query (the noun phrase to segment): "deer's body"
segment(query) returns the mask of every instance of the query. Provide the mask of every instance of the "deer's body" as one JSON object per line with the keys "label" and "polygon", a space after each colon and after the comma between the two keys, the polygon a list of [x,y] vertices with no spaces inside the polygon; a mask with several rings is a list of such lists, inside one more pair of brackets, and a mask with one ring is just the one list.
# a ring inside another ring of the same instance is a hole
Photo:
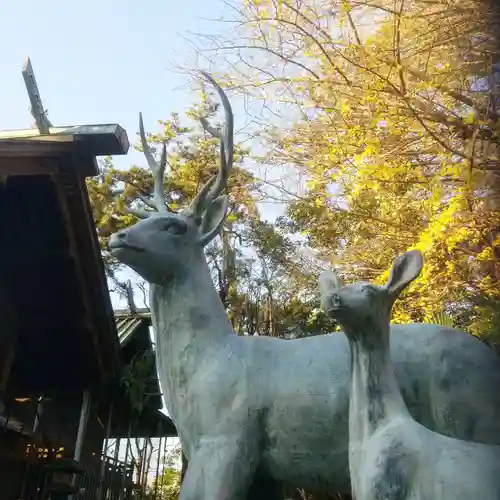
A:
{"label": "deer's body", "polygon": [[[112,236],[109,245],[114,255],[150,282],[150,302],[157,347],[157,366],[167,408],[177,428],[189,464],[181,488],[180,500],[245,500],[256,472],[262,471],[271,478],[314,489],[345,491],[349,490],[348,449],[349,352],[346,340],[338,334],[289,341],[259,337],[239,337],[232,330],[225,311],[212,282],[203,249],[221,230],[228,210],[227,196],[219,196],[224,188],[232,162],[232,114],[229,103],[221,88],[208,75],[221,97],[227,120],[226,130],[221,132],[204,123],[206,130],[221,139],[221,165],[217,178],[204,186],[188,209],[180,213],[171,213],[166,206],[163,191],[163,173],[166,163],[166,146],[157,165],[148,147],[141,120],[140,129],[142,144],[155,178],[154,200],[146,200],[146,205],[155,205],[157,212],[136,213],[145,220]],[[500,442],[500,366],[493,352],[471,337],[435,326],[422,326],[417,334],[410,333],[414,327],[394,326],[393,348],[399,380],[416,418],[442,433],[489,442]]]}
{"label": "deer's body", "polygon": [[[455,438],[444,436],[438,426],[425,427],[415,420],[403,398],[397,379],[397,350],[390,348],[397,336],[390,334],[389,317],[393,301],[399,293],[420,271],[421,260],[416,252],[409,252],[397,261],[387,287],[376,287],[361,283],[343,287],[333,286],[330,294],[337,299],[332,306],[327,292],[323,297],[331,314],[342,324],[348,337],[351,357],[351,383],[349,417],[349,461],[353,496],[358,500],[382,499],[387,500],[455,500],[459,498],[479,498],[487,500],[498,500],[500,496],[500,446],[491,445],[456,439],[456,435],[471,440],[475,436],[454,434]],[[421,370],[434,371],[435,354],[441,352],[440,334],[430,338],[429,358],[418,360]],[[450,373],[448,382],[453,383],[465,373],[460,368],[456,374]],[[454,394],[465,403],[475,399],[470,394],[464,398],[458,394]],[[444,392],[432,396],[438,399],[452,394]],[[414,336],[421,335],[422,330],[412,332]],[[478,374],[485,367],[477,365]],[[453,335],[446,340],[454,341]]]}

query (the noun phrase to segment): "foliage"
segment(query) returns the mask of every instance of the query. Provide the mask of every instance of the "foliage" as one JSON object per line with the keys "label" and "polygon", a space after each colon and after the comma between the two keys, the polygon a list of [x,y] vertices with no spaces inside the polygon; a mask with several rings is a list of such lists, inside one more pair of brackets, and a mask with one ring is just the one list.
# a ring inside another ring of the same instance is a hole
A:
{"label": "foliage", "polygon": [[140,415],[147,404],[150,397],[156,395],[151,392],[151,388],[155,386],[152,382],[156,380],[154,352],[149,351],[139,351],[133,358],[128,365],[124,367],[123,373],[121,378],[121,382],[132,408],[135,413]]}
{"label": "foliage", "polygon": [[308,271],[313,265],[300,251],[299,245],[277,231],[273,225],[264,221],[255,219],[240,233],[243,248],[251,246],[252,252],[250,257],[243,256],[239,259],[238,278],[238,286],[233,287],[230,299],[230,317],[236,330],[242,333],[272,336],[286,338],[295,338],[332,331],[332,322],[319,310],[319,302],[316,292],[315,272]]}
{"label": "foliage", "polygon": [[[243,166],[251,152],[239,145],[229,186],[233,207],[220,242],[207,248],[207,255],[215,283],[235,329],[241,334],[297,337],[331,331],[333,327],[318,309],[315,276],[321,259],[338,267],[345,280],[362,279],[384,282],[395,256],[414,247],[422,250],[426,261],[423,273],[395,305],[395,322],[423,321],[464,328],[498,346],[500,327],[500,166],[497,83],[492,76],[492,63],[499,59],[494,29],[499,17],[478,0],[449,0],[441,3],[424,0],[247,0],[235,6],[233,38],[208,37],[218,54],[228,54],[229,71],[221,76],[236,90],[262,100],[264,112],[260,136],[265,151],[252,159],[283,168],[287,176],[303,179],[296,195],[288,197],[286,214],[274,224],[262,220],[255,201],[263,186]],[[182,208],[217,167],[217,142],[193,126],[185,126],[175,114],[149,142],[156,147],[163,136],[169,140],[169,174],[165,182],[172,208]],[[138,166],[125,171],[115,169],[109,159],[102,164],[101,175],[88,184],[102,249],[111,233],[136,221],[124,212],[126,204],[141,204],[140,198],[151,196],[151,174]],[[178,474],[167,466],[160,482],[163,498],[176,498]],[[217,110],[205,98],[187,114],[189,119]],[[108,258],[108,269],[111,276],[117,264]]]}
{"label": "foliage", "polygon": [[300,232],[317,256],[338,266],[346,279],[373,279],[383,282],[396,255],[414,247],[424,252],[425,270],[395,307],[395,322],[428,321],[445,312],[458,325],[484,337],[493,335],[500,298],[500,207],[499,118],[494,90],[499,84],[492,80],[492,62],[499,58],[493,29],[499,16],[477,0],[451,0],[447,2],[407,1],[373,2],[297,0],[249,0],[237,12],[235,21],[240,28],[237,41],[212,38],[218,52],[233,47],[239,59],[230,58],[231,68],[225,79],[243,92],[279,102],[273,113],[280,113],[281,121],[263,136],[267,152],[261,159],[299,173],[306,181],[297,198],[290,203],[280,226]]}
{"label": "foliage", "polygon": [[179,496],[181,479],[181,475],[177,465],[180,460],[181,451],[180,446],[177,446],[167,455],[161,475],[156,478],[148,489],[146,500],[150,499],[163,500],[177,500]]}

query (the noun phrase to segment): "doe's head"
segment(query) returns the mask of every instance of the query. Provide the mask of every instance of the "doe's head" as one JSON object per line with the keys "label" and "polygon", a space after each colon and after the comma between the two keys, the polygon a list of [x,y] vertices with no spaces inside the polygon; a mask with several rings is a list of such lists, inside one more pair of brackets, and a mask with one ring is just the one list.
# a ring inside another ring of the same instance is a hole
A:
{"label": "doe's head", "polygon": [[348,335],[356,336],[370,331],[375,327],[383,327],[388,325],[393,304],[402,291],[420,274],[423,264],[423,258],[421,252],[414,250],[401,255],[395,260],[387,282],[383,287],[364,282],[359,282],[343,286],[337,274],[331,271],[324,271],[319,278],[319,284],[322,304],[323,308],[328,315],[338,321]]}
{"label": "doe's head", "polygon": [[214,86],[221,99],[225,114],[225,126],[223,131],[213,128],[203,118],[201,122],[206,131],[220,140],[220,162],[218,174],[210,179],[202,188],[188,208],[179,213],[172,212],[166,201],[163,182],[167,161],[166,146],[164,142],[159,163],[154,159],[146,139],[141,114],[139,124],[142,148],[154,177],[154,195],[152,200],[141,195],[142,201],[154,211],[129,211],[141,219],[137,224],[113,234],[109,241],[109,249],[116,258],[133,269],[150,283],[165,284],[177,276],[189,271],[193,261],[203,255],[203,249],[221,230],[227,214],[228,206],[228,196],[221,194],[227,186],[227,181],[233,161],[233,115],[229,101],[223,90],[210,75],[202,73]]}

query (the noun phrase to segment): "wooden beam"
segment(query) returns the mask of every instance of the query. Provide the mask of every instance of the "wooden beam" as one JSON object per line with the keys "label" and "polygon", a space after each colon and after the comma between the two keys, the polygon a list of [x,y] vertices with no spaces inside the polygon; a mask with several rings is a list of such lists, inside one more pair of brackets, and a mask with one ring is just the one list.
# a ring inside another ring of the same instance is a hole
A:
{"label": "wooden beam", "polygon": [[41,161],[40,159],[32,158],[21,158],[17,159],[11,158],[0,158],[0,178],[0,182],[7,177],[13,176],[34,175],[50,175],[58,173],[58,167],[54,162],[48,161]]}
{"label": "wooden beam", "polygon": [[5,140],[22,139],[37,141],[60,141],[63,136],[74,136],[74,140],[78,140],[82,142],[87,153],[94,156],[117,155],[127,154],[130,145],[126,131],[120,125],[114,124],[105,124],[103,125],[92,125],[53,127],[49,128],[50,136],[44,135],[40,135],[39,131],[35,129],[0,131],[0,143]]}
{"label": "wooden beam", "polygon": [[36,141],[24,139],[8,139],[0,141],[0,158],[42,157],[54,157],[72,153],[78,139],[73,136],[60,136],[54,140],[40,140]]}
{"label": "wooden beam", "polygon": [[82,257],[78,243],[77,232],[85,221],[75,221],[70,206],[71,198],[75,195],[68,190],[68,184],[71,184],[72,176],[75,174],[68,173],[69,179],[64,175],[56,175],[52,177],[55,185],[69,242],[69,253],[75,265],[75,269],[79,287],[82,293],[82,298],[85,312],[84,316],[81,320],[81,324],[85,327],[92,340],[97,361],[98,368],[101,374],[106,372],[106,368],[104,365],[99,345],[96,338],[96,327],[91,304],[89,301],[89,292],[84,273],[82,269]]}
{"label": "wooden beam", "polygon": [[71,168],[81,177],[93,177],[99,174],[99,166],[96,157],[91,155],[85,150],[85,147],[81,142],[79,147],[75,149],[71,157]]}

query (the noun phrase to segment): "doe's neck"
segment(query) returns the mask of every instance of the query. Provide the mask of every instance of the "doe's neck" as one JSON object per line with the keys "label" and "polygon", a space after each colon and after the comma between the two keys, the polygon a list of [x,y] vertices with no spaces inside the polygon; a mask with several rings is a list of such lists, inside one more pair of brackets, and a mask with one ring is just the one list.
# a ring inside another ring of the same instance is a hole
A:
{"label": "doe's neck", "polygon": [[354,434],[354,439],[361,440],[368,438],[382,425],[387,423],[394,418],[409,416],[408,410],[404,401],[394,372],[390,351],[390,325],[384,321],[377,325],[366,325],[362,335],[351,335],[347,328],[350,347],[351,365],[350,425],[350,432]]}

